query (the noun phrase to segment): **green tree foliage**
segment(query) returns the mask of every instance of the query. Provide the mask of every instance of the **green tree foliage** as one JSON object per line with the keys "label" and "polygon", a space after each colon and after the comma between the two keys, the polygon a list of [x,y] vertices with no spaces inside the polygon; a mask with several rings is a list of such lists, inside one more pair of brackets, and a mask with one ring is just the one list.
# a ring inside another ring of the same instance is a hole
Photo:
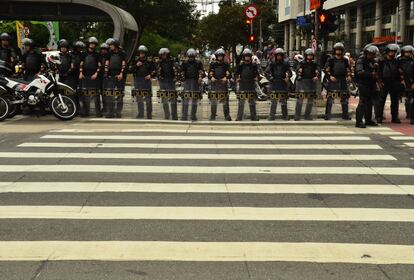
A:
{"label": "green tree foliage", "polygon": [[[218,13],[216,14],[211,14],[201,19],[197,29],[195,41],[201,48],[207,46],[214,48],[221,46],[228,48],[232,48],[238,44],[245,45],[249,44],[250,29],[245,22],[246,18],[244,12],[246,5],[237,4],[233,5],[222,5]],[[254,21],[254,33],[256,38],[258,38],[259,32],[259,21],[262,20],[262,34],[263,38],[267,38],[271,35],[271,31],[268,27],[276,22],[276,15],[271,5],[268,1],[260,0],[262,1],[256,0],[255,5],[259,8],[260,14]]]}
{"label": "green tree foliage", "polygon": [[122,8],[131,13],[137,22],[139,29],[139,40],[147,30],[164,38],[180,42],[186,42],[191,36],[198,22],[199,14],[196,10],[196,7],[193,1],[179,0],[172,1],[170,0],[105,0],[111,3]]}

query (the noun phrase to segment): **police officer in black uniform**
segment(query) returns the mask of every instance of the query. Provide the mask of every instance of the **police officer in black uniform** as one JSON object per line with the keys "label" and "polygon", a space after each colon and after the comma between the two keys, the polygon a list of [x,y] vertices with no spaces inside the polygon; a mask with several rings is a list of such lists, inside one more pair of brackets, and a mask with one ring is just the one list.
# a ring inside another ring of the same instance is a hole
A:
{"label": "police officer in black uniform", "polygon": [[[237,117],[236,121],[243,121],[244,107],[246,99],[248,100],[249,104],[250,112],[250,116],[252,121],[258,121],[256,110],[256,104],[257,94],[255,84],[258,80],[259,76],[259,72],[258,65],[253,63],[252,60],[253,52],[249,49],[245,49],[242,53],[243,60],[237,68],[235,74],[236,79],[239,83],[239,87],[238,94],[239,92],[238,109]],[[242,96],[243,94],[247,94],[247,97]]]}
{"label": "police officer in black uniform", "polygon": [[[201,83],[204,76],[204,72],[202,63],[198,60],[196,60],[196,51],[191,48],[186,53],[187,57],[187,61],[183,62],[181,66],[182,74],[184,81],[182,112],[181,120],[185,121],[188,120],[188,114],[190,99],[191,101],[191,120],[196,122],[197,118],[197,111],[199,100],[202,96],[201,95]],[[191,95],[191,97],[186,98],[185,94]]]}
{"label": "police officer in black uniform", "polygon": [[[276,94],[280,94],[282,93],[286,94],[286,97],[280,99],[283,120],[289,120],[288,114],[287,99],[288,88],[290,83],[290,79],[292,75],[291,69],[289,64],[285,58],[285,51],[281,48],[276,48],[273,52],[274,60],[270,63],[265,71],[271,82],[271,92]],[[271,103],[269,115],[267,120],[275,120],[275,116],[277,107],[278,99],[271,99]]]}
{"label": "police officer in black uniform", "polygon": [[152,119],[152,89],[151,78],[155,76],[155,63],[147,58],[148,48],[144,45],[138,46],[138,55],[135,60],[131,69],[134,77],[134,87],[133,94],[136,98],[137,103],[138,111],[136,118],[140,119],[144,118],[144,101],[146,105],[146,113],[147,119]]}
{"label": "police officer in black uniform", "polygon": [[42,65],[44,65],[43,58],[42,54],[35,49],[34,42],[31,38],[26,38],[22,40],[22,43],[24,47],[24,53],[22,57],[23,75],[24,80],[28,81],[32,81],[35,77],[41,70],[42,69]]}
{"label": "police officer in black uniform", "polygon": [[0,60],[4,61],[6,67],[10,69],[10,71],[6,71],[0,70],[0,73],[5,76],[9,76],[13,73],[15,64],[17,61],[17,57],[15,52],[13,48],[9,46],[10,39],[10,35],[7,33],[2,33],[0,36],[1,43],[0,48]]}
{"label": "police officer in black uniform", "polygon": [[[314,96],[316,93],[316,85],[319,80],[320,74],[320,69],[318,64],[315,60],[315,52],[309,48],[305,50],[305,57],[303,61],[299,62],[297,70],[296,87],[296,92],[307,94],[307,102],[305,110],[305,120],[312,120],[311,116],[313,105],[314,100]],[[295,114],[295,121],[300,120],[303,101],[302,97],[298,96],[296,105]]]}
{"label": "police officer in black uniform", "polygon": [[391,97],[391,107],[392,123],[401,123],[399,116],[399,108],[400,94],[403,88],[404,78],[402,71],[398,62],[396,56],[399,50],[398,45],[394,44],[389,44],[386,48],[385,53],[385,57],[378,62],[379,66],[379,83],[381,87],[380,98],[378,105],[378,114],[376,117],[378,123],[382,123],[383,119],[383,114],[385,103],[389,93]]}
{"label": "police officer in black uniform", "polygon": [[118,39],[111,39],[108,43],[110,50],[110,54],[108,58],[105,63],[105,75],[104,96],[107,100],[107,106],[108,108],[106,118],[114,118],[112,117],[120,118],[122,117],[123,103],[124,92],[125,86],[126,72],[127,58],[126,54],[120,47],[120,43]]}
{"label": "police officer in black uniform", "polygon": [[211,84],[211,94],[216,96],[210,97],[211,109],[211,113],[210,120],[212,121],[216,120],[217,110],[217,106],[218,102],[223,102],[223,110],[224,116],[226,121],[231,121],[230,111],[229,104],[228,81],[231,77],[230,68],[229,64],[224,61],[225,53],[224,49],[218,49],[215,53],[216,60],[210,64],[209,73],[209,77]]}
{"label": "police officer in black uniform", "polygon": [[80,108],[78,91],[79,77],[80,62],[82,58],[82,54],[85,47],[85,44],[81,41],[77,41],[73,43],[72,47],[72,51],[70,52],[71,58],[71,68],[69,72],[66,80],[67,84],[68,85],[73,88],[76,92],[75,98],[74,98],[78,108]]}
{"label": "police officer in black uniform", "polygon": [[61,64],[57,66],[59,75],[59,81],[63,83],[68,84],[67,81],[69,73],[70,73],[72,61],[71,60],[71,56],[69,52],[69,42],[65,39],[61,39],[58,43],[59,52]]}
{"label": "police officer in black uniform", "polygon": [[[176,88],[175,83],[179,75],[180,68],[178,64],[171,59],[170,52],[169,48],[161,48],[159,51],[160,60],[157,65],[156,70],[159,83],[160,92],[168,92],[174,95],[173,96],[167,97],[161,97],[161,101],[163,106],[164,118],[168,120],[171,116],[172,120],[178,120],[177,109],[177,101]],[[171,114],[170,111],[170,105],[171,107]]]}
{"label": "police officer in black uniform", "polygon": [[109,58],[109,47],[106,43],[102,43],[100,46],[100,54],[102,69],[102,71],[100,71],[99,80],[100,90],[100,94],[102,97],[102,114],[105,115],[107,111],[106,100],[103,96],[104,82],[104,71],[103,71],[106,60]]}
{"label": "police officer in black uniform", "polygon": [[413,46],[408,45],[401,48],[401,55],[398,60],[400,67],[403,72],[405,88],[404,92],[405,98],[405,102],[406,118],[411,119],[411,123],[413,121],[414,117],[411,113],[411,111],[413,100],[412,92],[413,76],[414,74],[412,69],[413,69],[414,60],[413,59],[414,50]]}
{"label": "police officer in black uniform", "polygon": [[[377,93],[378,69],[378,65],[376,62],[377,47],[369,45],[364,48],[364,54],[358,60],[356,64],[355,71],[355,78],[358,83],[359,93],[359,103],[356,110],[356,127],[363,128],[367,125],[374,126],[377,124],[372,120],[372,105],[373,101],[376,97]],[[362,121],[365,116],[365,123]]]}
{"label": "police officer in black uniform", "polygon": [[351,80],[351,67],[348,59],[344,57],[345,52],[345,48],[343,44],[338,42],[334,45],[333,50],[333,56],[328,58],[324,68],[326,77],[328,81],[327,94],[327,100],[325,114],[325,120],[330,120],[331,116],[332,108],[334,101],[333,93],[337,93],[339,94],[342,110],[342,119],[347,120],[351,119],[349,115],[348,108],[349,101],[348,84]]}
{"label": "police officer in black uniform", "polygon": [[79,74],[80,102],[81,106],[80,110],[81,117],[88,117],[90,114],[90,105],[92,101],[95,103],[95,112],[97,117],[102,117],[101,111],[100,92],[100,81],[99,77],[102,69],[102,64],[100,55],[97,51],[98,41],[96,37],[90,37],[87,42],[87,50],[82,54],[80,64]]}

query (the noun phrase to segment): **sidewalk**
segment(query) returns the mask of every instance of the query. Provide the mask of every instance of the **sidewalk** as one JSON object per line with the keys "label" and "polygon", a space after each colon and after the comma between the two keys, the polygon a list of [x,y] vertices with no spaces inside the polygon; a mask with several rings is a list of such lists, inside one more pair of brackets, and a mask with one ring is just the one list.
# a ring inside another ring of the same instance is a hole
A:
{"label": "sidewalk", "polygon": [[[137,105],[135,100],[130,96],[131,88],[127,86],[124,101],[123,118],[135,118],[137,111]],[[210,105],[207,96],[204,96],[200,103],[197,116],[200,121],[208,121],[210,116]],[[152,100],[153,106],[153,119],[163,120],[163,111],[162,106],[156,96],[156,87],[153,88],[154,96]],[[314,109],[312,113],[313,118],[316,119],[323,120],[325,113],[325,100],[319,99],[315,102]],[[270,101],[257,101],[257,113],[260,119],[267,120],[270,108]],[[236,96],[232,93],[230,96],[230,111],[231,117],[235,120],[238,106]],[[341,120],[342,109],[338,100],[334,105],[332,111],[332,120]],[[295,109],[296,99],[292,98],[288,100],[288,112],[291,120],[293,120]],[[217,111],[218,114],[217,121],[223,120],[223,114],[222,105],[219,103]],[[281,121],[281,108],[279,103],[277,109],[276,119]],[[249,107],[246,101],[245,108],[245,118],[249,118]],[[353,117],[354,115],[354,109],[350,106],[349,114]],[[181,103],[179,100],[178,107],[179,117],[181,112]],[[306,100],[303,105],[302,116],[305,112]]]}

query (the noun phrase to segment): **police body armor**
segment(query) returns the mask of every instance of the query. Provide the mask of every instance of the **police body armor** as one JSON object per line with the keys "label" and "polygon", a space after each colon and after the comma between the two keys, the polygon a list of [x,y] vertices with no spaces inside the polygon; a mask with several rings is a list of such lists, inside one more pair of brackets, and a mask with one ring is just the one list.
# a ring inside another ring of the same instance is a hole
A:
{"label": "police body armor", "polygon": [[42,57],[39,53],[35,52],[30,52],[25,55],[25,59],[24,64],[25,62],[25,72],[24,79],[28,81],[29,81],[33,80],[36,74],[40,72],[41,68],[42,60],[41,62]]}
{"label": "police body armor", "polygon": [[258,69],[256,64],[251,63],[245,64],[243,63],[239,66],[238,73],[240,76],[239,88],[239,92],[237,93],[238,101],[238,106],[237,121],[243,120],[245,102],[247,99],[249,103],[250,115],[251,120],[256,121],[258,120],[256,112],[256,103],[257,95],[255,85],[255,79],[258,74]]}
{"label": "police body armor", "polygon": [[14,69],[13,68],[14,66],[12,62],[12,58],[14,57],[14,53],[13,49],[9,48],[4,48],[0,46],[0,60],[4,61],[6,65],[10,70],[11,71],[7,71],[0,69],[0,73],[5,76],[10,76],[12,73]]}
{"label": "police body armor", "polygon": [[222,79],[226,77],[229,70],[229,66],[226,62],[218,63],[220,62],[215,62],[210,65],[209,72],[213,72],[212,76],[217,80],[211,83],[211,90],[209,93],[209,98],[211,106],[211,111],[210,120],[212,121],[216,120],[217,112],[217,106],[218,102],[223,103],[223,111],[225,120],[231,121],[229,105],[229,99],[228,86],[227,82],[223,82]]}
{"label": "police body armor", "polygon": [[290,65],[285,61],[276,61],[269,65],[270,69],[270,73],[272,77],[271,91],[268,95],[271,102],[268,120],[275,120],[276,116],[277,106],[278,100],[281,103],[282,117],[284,120],[288,120],[288,110],[287,106],[288,92],[288,85],[285,80],[287,75],[290,71]]}
{"label": "police body armor", "polygon": [[72,68],[69,72],[69,74],[66,80],[67,84],[73,88],[75,90],[77,90],[78,86],[79,78],[79,74],[80,64],[82,53],[77,51],[73,51],[70,55],[71,55],[71,62],[73,65],[73,70]]}
{"label": "police body armor", "polygon": [[199,81],[200,72],[202,69],[202,64],[198,61],[195,60],[191,61],[184,62],[182,66],[184,78],[184,87],[183,92],[181,97],[183,101],[182,106],[182,120],[188,120],[188,115],[189,101],[191,100],[192,104],[191,111],[191,118],[193,121],[198,119],[196,116],[199,99],[202,98]]}
{"label": "police body armor", "polygon": [[325,114],[325,120],[330,120],[331,118],[332,107],[335,99],[340,99],[342,110],[342,119],[349,120],[348,107],[348,100],[350,96],[348,89],[346,78],[348,74],[349,64],[348,60],[345,58],[339,59],[333,58],[329,58],[327,64],[330,70],[330,75],[336,78],[336,81],[329,80],[327,91],[327,100]]}
{"label": "police body armor", "polygon": [[312,116],[311,116],[314,105],[314,101],[316,98],[316,84],[313,78],[317,77],[318,65],[316,62],[312,61],[313,62],[301,61],[298,67],[302,69],[301,78],[296,80],[296,96],[297,98],[295,110],[295,119],[296,121],[301,119],[301,115],[304,97],[307,99],[305,110],[305,114],[304,116],[306,120],[312,120]]}
{"label": "police body armor", "polygon": [[175,62],[169,59],[160,61],[157,67],[158,77],[160,90],[158,91],[157,95],[162,105],[164,113],[164,118],[168,120],[171,117],[172,120],[178,120],[177,107],[177,99],[178,95],[176,90],[175,81],[176,75]]}
{"label": "police body armor", "polygon": [[242,92],[250,92],[248,93],[256,92],[255,85],[255,79],[257,75],[258,71],[257,69],[257,65],[253,64],[254,63],[250,63],[248,64],[241,64],[240,67],[240,76],[239,91]]}
{"label": "police body armor", "polygon": [[121,74],[123,65],[124,58],[124,54],[120,49],[116,52],[111,52],[109,59],[108,76],[105,78],[103,95],[104,97],[107,109],[107,117],[110,118],[114,117],[114,113],[117,118],[120,118],[123,108],[123,102],[125,82],[125,76],[118,82],[117,75]]}
{"label": "police body armor", "polygon": [[134,79],[134,88],[132,92],[132,96],[136,98],[137,103],[138,111],[136,118],[144,118],[144,100],[146,104],[147,114],[147,119],[152,119],[152,91],[151,80],[144,79],[146,76],[151,75],[155,68],[153,63],[147,60],[149,59],[145,59],[141,61],[142,65],[137,66],[135,62],[133,69]]}
{"label": "police body armor", "polygon": [[62,53],[61,51],[60,55],[60,59],[61,63],[58,67],[60,81],[64,83],[66,83],[67,78],[70,70],[71,68],[71,57],[69,53]]}
{"label": "police body armor", "polygon": [[374,77],[373,74],[378,71],[378,66],[375,60],[369,60],[362,56],[358,60],[356,64],[356,77],[358,82],[359,94],[359,102],[358,106],[356,110],[356,120],[357,124],[362,123],[363,117],[368,122],[372,120],[372,109],[374,96],[376,96],[378,90],[376,86],[377,81]]}
{"label": "police body armor", "polygon": [[271,62],[270,67],[271,75],[273,79],[271,86],[271,91],[276,92],[287,92],[288,90],[288,85],[285,81],[287,72],[290,72],[290,67],[288,63],[284,61],[280,62]]}
{"label": "police body armor", "polygon": [[99,66],[99,57],[98,53],[94,52],[89,52],[85,54],[83,61],[83,72],[84,78],[81,82],[81,88],[84,90],[93,90],[98,91],[99,87],[99,79],[92,80],[91,77],[92,76],[96,73],[97,73]]}

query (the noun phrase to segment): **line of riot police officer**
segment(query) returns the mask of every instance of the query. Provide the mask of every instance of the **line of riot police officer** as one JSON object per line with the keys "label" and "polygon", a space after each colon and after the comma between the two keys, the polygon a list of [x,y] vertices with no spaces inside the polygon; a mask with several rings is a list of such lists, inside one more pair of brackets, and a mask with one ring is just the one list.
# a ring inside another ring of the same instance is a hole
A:
{"label": "line of riot police officer", "polygon": [[[356,114],[356,126],[362,128],[366,126],[376,126],[384,121],[384,108],[388,95],[390,95],[391,103],[391,123],[401,123],[399,116],[399,102],[402,97],[406,98],[405,103],[407,118],[411,119],[410,123],[414,125],[414,108],[412,94],[414,89],[413,82],[414,65],[413,60],[414,50],[412,46],[403,46],[400,58],[396,57],[399,51],[399,46],[396,44],[390,44],[386,46],[384,58],[380,56],[378,48],[373,45],[368,45],[364,48],[363,53],[357,61],[355,72],[355,76],[358,83],[359,91],[360,96]],[[372,117],[373,108],[375,113],[375,121]],[[362,121],[365,116],[365,123]]]}
{"label": "line of riot police officer", "polygon": [[90,114],[91,103],[95,105],[95,115],[100,118],[103,114],[106,118],[122,117],[123,100],[126,74],[126,70],[127,60],[125,52],[120,48],[119,40],[111,38],[104,43],[100,45],[100,52],[98,52],[99,41],[94,37],[90,37],[87,41],[87,45],[80,41],[77,41],[72,44],[72,50],[69,52],[69,42],[64,39],[60,40],[58,45],[61,59],[61,63],[58,68],[60,80],[73,88],[77,90],[77,95],[73,96],[79,106],[81,117],[88,117]]}

